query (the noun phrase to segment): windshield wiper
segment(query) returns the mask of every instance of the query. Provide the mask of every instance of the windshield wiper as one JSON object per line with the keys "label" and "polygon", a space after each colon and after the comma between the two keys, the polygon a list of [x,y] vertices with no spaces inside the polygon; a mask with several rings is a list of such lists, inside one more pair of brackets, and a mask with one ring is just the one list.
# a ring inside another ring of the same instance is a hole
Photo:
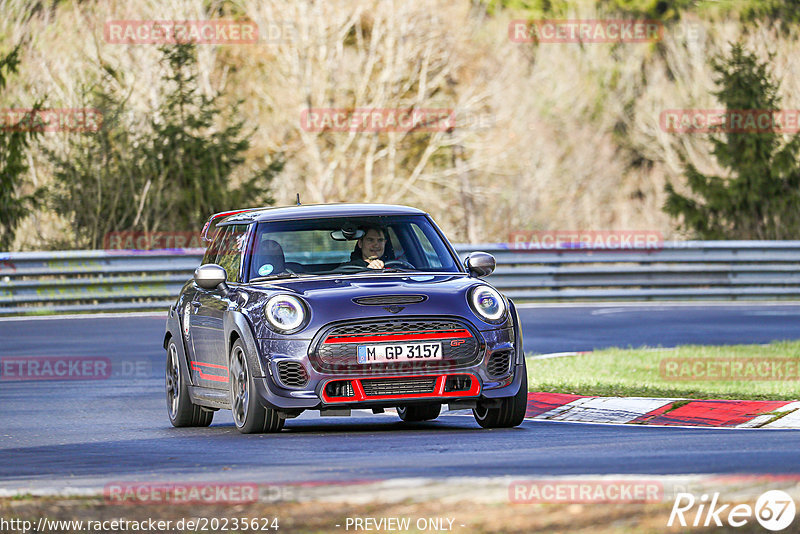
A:
{"label": "windshield wiper", "polygon": [[[339,275],[343,274],[348,275],[356,274],[373,273],[405,272],[418,272],[418,269],[412,269],[397,267],[388,267],[377,269],[367,267],[363,267],[359,270],[335,271],[330,271],[323,274]],[[358,266],[352,266],[355,267],[360,267]]]}
{"label": "windshield wiper", "polygon": [[419,270],[417,269],[411,269],[399,267],[386,267],[382,269],[378,269],[378,271],[389,272],[393,271],[398,272],[416,272]]}

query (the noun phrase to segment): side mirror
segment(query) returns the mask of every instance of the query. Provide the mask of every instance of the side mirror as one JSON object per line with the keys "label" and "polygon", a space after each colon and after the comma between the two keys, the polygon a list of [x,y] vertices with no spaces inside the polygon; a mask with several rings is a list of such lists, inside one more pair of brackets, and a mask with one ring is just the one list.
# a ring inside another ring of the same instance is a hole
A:
{"label": "side mirror", "polygon": [[471,254],[465,259],[464,264],[465,267],[471,276],[480,277],[488,276],[490,274],[496,269],[496,260],[492,255],[482,252],[476,252]]}
{"label": "side mirror", "polygon": [[228,287],[226,283],[227,277],[227,273],[225,269],[219,265],[215,264],[206,264],[198,267],[194,272],[193,278],[195,283],[200,287],[207,290],[211,290],[217,288],[227,292]]}

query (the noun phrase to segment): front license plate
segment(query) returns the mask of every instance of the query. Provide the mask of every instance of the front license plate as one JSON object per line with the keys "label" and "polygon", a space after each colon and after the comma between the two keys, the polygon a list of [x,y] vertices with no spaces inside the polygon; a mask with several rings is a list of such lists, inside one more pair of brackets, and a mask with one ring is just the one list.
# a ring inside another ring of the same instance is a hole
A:
{"label": "front license plate", "polygon": [[406,361],[435,360],[442,360],[442,354],[441,343],[414,343],[392,344],[370,345],[358,345],[357,361],[359,364],[380,363],[386,363]]}

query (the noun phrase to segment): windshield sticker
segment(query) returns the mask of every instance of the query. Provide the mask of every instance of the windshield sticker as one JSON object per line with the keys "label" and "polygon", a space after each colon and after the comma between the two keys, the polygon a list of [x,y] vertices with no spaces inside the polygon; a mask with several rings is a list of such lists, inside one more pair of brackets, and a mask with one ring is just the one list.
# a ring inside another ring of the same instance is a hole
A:
{"label": "windshield sticker", "polygon": [[267,276],[273,272],[274,268],[272,264],[266,264],[262,266],[258,269],[258,271],[259,275],[263,276]]}

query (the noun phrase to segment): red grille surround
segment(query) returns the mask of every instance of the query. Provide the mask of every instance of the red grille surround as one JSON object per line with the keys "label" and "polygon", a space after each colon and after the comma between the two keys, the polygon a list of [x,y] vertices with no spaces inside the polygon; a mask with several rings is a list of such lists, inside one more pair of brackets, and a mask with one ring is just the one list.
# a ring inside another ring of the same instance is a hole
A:
{"label": "red grille surround", "polygon": [[[329,325],[318,333],[309,351],[310,361],[315,370],[326,373],[363,375],[370,374],[381,374],[445,372],[461,367],[467,367],[479,363],[485,347],[482,339],[476,331],[461,319],[437,316],[429,317],[385,318],[342,322]],[[417,341],[442,342],[442,360],[402,361],[389,363],[357,364],[357,349],[359,344],[392,343],[405,343]]]}

